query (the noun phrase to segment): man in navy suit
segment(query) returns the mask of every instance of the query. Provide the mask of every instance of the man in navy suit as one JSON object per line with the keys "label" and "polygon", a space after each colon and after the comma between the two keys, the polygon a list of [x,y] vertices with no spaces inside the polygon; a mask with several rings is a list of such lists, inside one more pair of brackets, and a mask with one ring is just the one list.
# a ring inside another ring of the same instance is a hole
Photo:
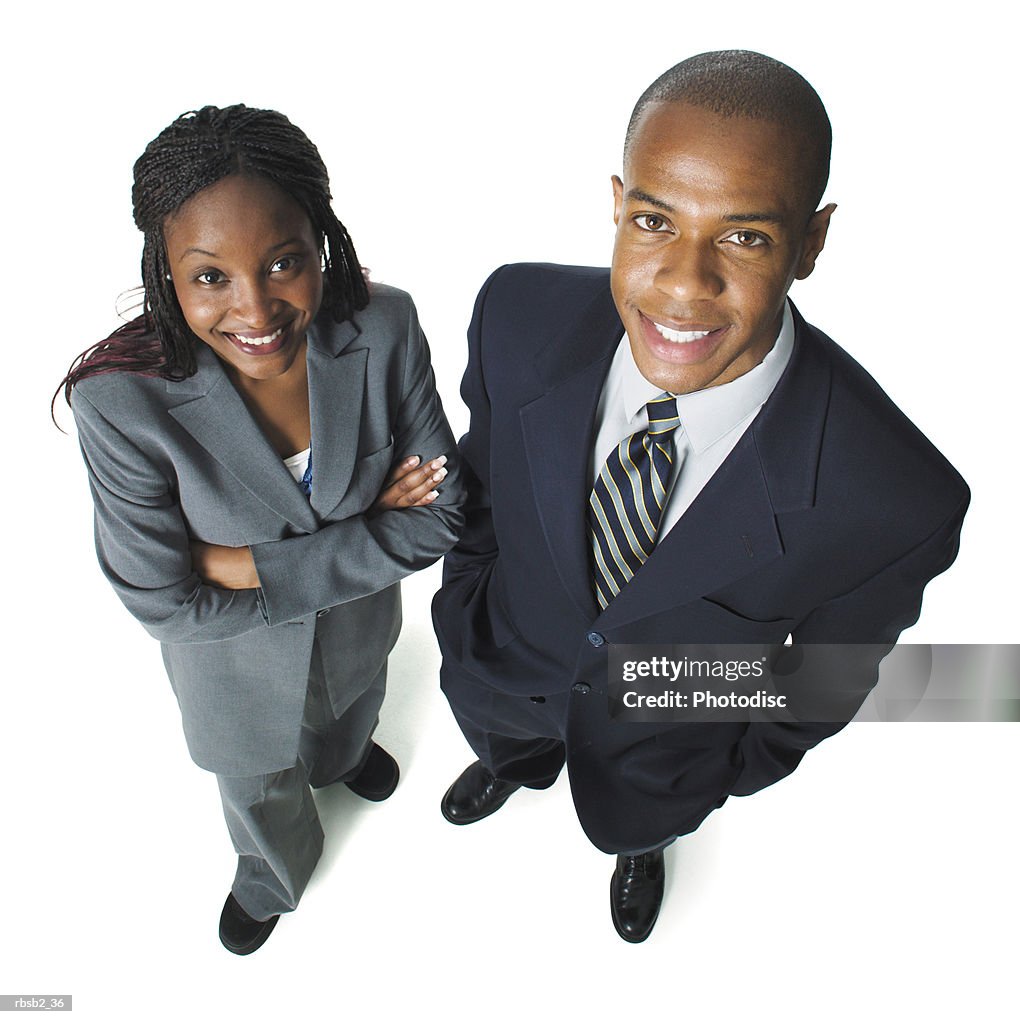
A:
{"label": "man in navy suit", "polygon": [[494,812],[520,787],[546,788],[566,763],[577,817],[594,846],[618,856],[610,890],[613,922],[623,939],[639,943],[652,931],[663,895],[664,847],[695,828],[731,795],[749,795],[791,773],[809,748],[841,728],[842,721],[624,722],[609,716],[606,651],[628,643],[725,643],[862,645],[817,685],[835,695],[847,721],[875,682],[880,655],[918,617],[923,587],[953,562],[969,494],[959,475],[843,350],[802,319],[786,297],[792,283],[812,273],[835,207],[819,205],[827,181],[831,133],[824,107],[812,87],[789,67],[754,52],[729,51],[695,56],[664,73],[639,99],[628,129],[622,178],[613,178],[617,232],[611,270],[534,265],[508,266],[494,272],[479,295],[469,333],[470,355],[462,391],[472,419],[459,448],[473,477],[464,535],[445,563],[444,584],[434,603],[444,691],[477,758],[447,790],[441,810],[453,824],[471,824]]}

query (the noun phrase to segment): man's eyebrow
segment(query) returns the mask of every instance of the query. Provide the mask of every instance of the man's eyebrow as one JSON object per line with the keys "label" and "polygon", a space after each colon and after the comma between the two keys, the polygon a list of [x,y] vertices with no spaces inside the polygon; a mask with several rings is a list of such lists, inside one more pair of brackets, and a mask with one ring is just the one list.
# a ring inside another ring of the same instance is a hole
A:
{"label": "man's eyebrow", "polygon": [[629,200],[634,200],[652,205],[671,213],[675,213],[674,208],[662,200],[638,188],[632,188],[626,192],[625,198]]}
{"label": "man's eyebrow", "polygon": [[777,212],[762,211],[760,212],[741,212],[724,215],[723,220],[727,222],[752,222],[781,224],[785,222],[785,218]]}
{"label": "man's eyebrow", "polygon": [[[782,224],[787,220],[781,213],[770,211],[752,211],[750,212],[737,212],[723,215],[722,220],[728,223],[763,223]],[[663,200],[635,187],[626,192],[625,198],[654,206],[671,214],[676,214],[676,209]]]}

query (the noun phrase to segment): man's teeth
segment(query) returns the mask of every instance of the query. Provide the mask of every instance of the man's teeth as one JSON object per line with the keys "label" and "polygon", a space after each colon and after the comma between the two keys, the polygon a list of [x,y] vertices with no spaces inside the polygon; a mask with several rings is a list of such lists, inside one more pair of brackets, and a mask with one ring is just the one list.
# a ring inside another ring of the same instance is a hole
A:
{"label": "man's teeth", "polygon": [[270,344],[276,340],[281,336],[283,329],[279,328],[270,335],[257,338],[250,338],[235,336],[243,345],[260,346]]}
{"label": "man's teeth", "polygon": [[681,331],[670,329],[652,321],[655,327],[662,337],[671,342],[682,343],[689,343],[701,339],[708,335],[712,331]]}

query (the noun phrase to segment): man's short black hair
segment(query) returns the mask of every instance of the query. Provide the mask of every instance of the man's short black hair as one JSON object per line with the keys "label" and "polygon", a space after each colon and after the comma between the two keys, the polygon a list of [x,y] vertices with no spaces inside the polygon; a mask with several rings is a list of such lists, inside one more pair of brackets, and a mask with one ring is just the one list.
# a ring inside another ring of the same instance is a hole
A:
{"label": "man's short black hair", "polygon": [[816,91],[799,73],[779,61],[754,51],[729,50],[702,53],[687,59],[666,71],[649,86],[638,100],[629,121],[624,150],[625,161],[642,114],[649,104],[659,102],[678,102],[709,110],[723,117],[746,118],[773,122],[790,132],[792,141],[800,149],[805,183],[812,211],[817,207],[827,183],[831,148],[831,127],[826,111]]}

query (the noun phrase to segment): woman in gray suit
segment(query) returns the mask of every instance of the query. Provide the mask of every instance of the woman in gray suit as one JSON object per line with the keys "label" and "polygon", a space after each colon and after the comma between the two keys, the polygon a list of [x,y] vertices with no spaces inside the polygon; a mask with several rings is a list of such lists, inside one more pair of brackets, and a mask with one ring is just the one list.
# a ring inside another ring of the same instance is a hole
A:
{"label": "woman in gray suit", "polygon": [[239,866],[220,919],[220,939],[232,953],[248,954],[264,943],[281,913],[295,908],[320,854],[323,837],[309,789],[341,781],[367,800],[383,800],[397,785],[398,766],[371,738],[384,694],[386,661],[400,628],[399,579],[434,561],[453,545],[462,517],[455,448],[434,383],[428,348],[409,295],[365,280],[348,234],[331,209],[328,175],[314,144],[282,114],[237,105],[182,114],[149,145],[134,167],[134,219],[143,234],[144,313],[80,356],[61,385],[74,413],[94,501],[96,546],[101,567],[128,609],[162,643],[165,665],[179,702],[190,755],[216,775]]}

